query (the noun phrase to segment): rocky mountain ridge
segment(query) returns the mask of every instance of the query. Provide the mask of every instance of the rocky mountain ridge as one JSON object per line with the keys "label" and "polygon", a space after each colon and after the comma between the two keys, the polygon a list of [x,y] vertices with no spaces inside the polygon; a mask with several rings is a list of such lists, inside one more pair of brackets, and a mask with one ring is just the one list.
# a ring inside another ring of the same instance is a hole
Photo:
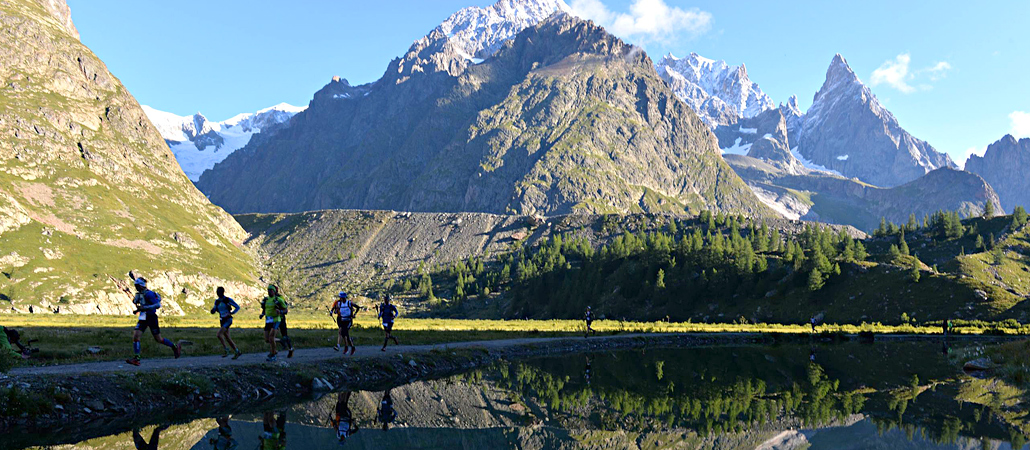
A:
{"label": "rocky mountain ridge", "polygon": [[247,235],[229,215],[209,202],[182,173],[163,140],[135,100],[105,66],[73,33],[64,1],[4,0],[0,4],[0,97],[0,305],[3,311],[27,312],[29,305],[37,312],[125,314],[132,311],[131,298],[122,292],[130,270],[145,276],[165,296],[165,314],[178,313],[205,302],[216,285],[223,285],[245,296],[253,292],[256,270],[252,256],[239,245]]}
{"label": "rocky mountain ridge", "polygon": [[702,57],[694,52],[683,58],[678,58],[670,53],[666,55],[654,65],[660,77],[668,83],[678,97],[689,105],[711,127],[733,123],[740,118],[751,118],[767,110],[775,108],[771,98],[761,90],[757,83],[751,81],[743,64],[739,66],[730,66],[724,61],[718,61]]}
{"label": "rocky mountain ridge", "polygon": [[824,84],[815,95],[812,105],[804,115],[802,128],[797,141],[798,152],[817,164],[877,186],[890,187],[906,183],[939,168],[957,168],[949,156],[938,151],[924,141],[915,138],[902,128],[892,114],[884,108],[868,88],[859,79],[842,56],[837,53],[828,68]]}
{"label": "rocky mountain ridge", "polygon": [[215,202],[235,212],[288,212],[329,208],[386,209],[417,211],[468,211],[554,215],[574,212],[689,211],[707,208],[762,214],[769,213],[718,156],[714,137],[686,105],[676,100],[643,52],[585,21],[560,13],[506,42],[492,57],[476,65],[447,45],[447,37],[437,30],[415,43],[403,57],[393,61],[380,81],[355,88],[339,78],[318,93],[307,111],[297,115],[286,128],[260,145],[247,147],[245,159],[234,154],[200,178],[198,185]]}
{"label": "rocky mountain ridge", "polygon": [[998,192],[1000,199],[1000,204],[1003,209],[1010,212],[1017,206],[1030,207],[1030,179],[1026,171],[1030,166],[1030,138],[1016,139],[1011,135],[1007,135],[989,146],[983,156],[971,155],[965,166],[965,170],[980,175],[992,185]]}

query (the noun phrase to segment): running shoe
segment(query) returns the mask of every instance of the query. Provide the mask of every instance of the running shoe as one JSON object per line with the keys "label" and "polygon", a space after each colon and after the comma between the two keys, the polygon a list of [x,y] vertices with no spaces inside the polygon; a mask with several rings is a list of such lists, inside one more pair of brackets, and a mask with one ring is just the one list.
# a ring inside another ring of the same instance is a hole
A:
{"label": "running shoe", "polygon": [[338,351],[340,350],[340,346],[338,345],[336,345],[333,347],[334,351]]}
{"label": "running shoe", "polygon": [[139,366],[142,364],[141,363],[140,359],[136,358],[132,358],[125,360],[125,362],[131,365],[135,366]]}
{"label": "running shoe", "polygon": [[239,349],[237,349],[234,356],[231,358],[234,360],[238,359],[242,354],[242,350],[241,352]]}
{"label": "running shoe", "polygon": [[224,350],[224,352],[222,356],[222,358],[225,358],[229,356],[229,354],[228,350]]}
{"label": "running shoe", "polygon": [[181,354],[181,343],[177,343],[173,348],[174,358],[176,359],[180,358]]}
{"label": "running shoe", "polygon": [[355,351],[356,351],[356,347],[351,347],[350,355],[354,355]]}
{"label": "running shoe", "polygon": [[275,362],[277,359],[278,358],[274,355],[273,355],[266,357],[266,362]]}
{"label": "running shoe", "polygon": [[294,348],[292,347],[290,347],[288,351],[287,359],[288,358],[292,358],[294,355]]}

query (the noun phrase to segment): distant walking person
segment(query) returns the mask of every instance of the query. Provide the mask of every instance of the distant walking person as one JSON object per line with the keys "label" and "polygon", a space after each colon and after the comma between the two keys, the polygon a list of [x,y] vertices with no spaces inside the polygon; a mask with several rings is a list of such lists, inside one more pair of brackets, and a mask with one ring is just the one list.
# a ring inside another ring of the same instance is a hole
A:
{"label": "distant walking person", "polygon": [[268,296],[261,301],[262,314],[258,317],[265,318],[265,325],[264,329],[266,342],[270,345],[270,352],[267,357],[267,361],[271,362],[275,362],[278,353],[276,341],[276,330],[280,330],[281,322],[287,308],[285,300],[278,293],[278,288],[274,285],[268,285]]}
{"label": "distant walking person", "polygon": [[391,390],[387,389],[384,393],[380,405],[377,410],[376,421],[380,423],[383,431],[388,431],[390,425],[396,418],[396,412],[393,406],[393,401],[391,395]]}
{"label": "distant walking person", "polygon": [[134,357],[125,361],[130,364],[138,367],[141,363],[141,344],[140,339],[144,331],[150,329],[155,341],[171,348],[176,359],[181,356],[181,347],[168,339],[161,337],[157,311],[161,306],[161,296],[152,290],[147,289],[145,279],[141,277],[135,280],[134,284],[137,291],[133,300],[135,307],[134,314],[138,314],[138,321],[133,333],[133,345]]}
{"label": "distant walking person", "polygon": [[242,353],[238,348],[230,336],[230,328],[232,324],[234,315],[239,311],[240,307],[232,298],[225,296],[225,289],[219,286],[216,290],[217,297],[213,307],[210,312],[212,314],[219,313],[219,318],[220,328],[216,335],[223,347],[223,358],[229,356],[230,346],[234,353],[233,359],[239,358]]}
{"label": "distant walking person", "polygon": [[396,346],[400,344],[396,337],[392,337],[392,332],[394,321],[399,315],[399,311],[391,302],[391,298],[389,294],[386,294],[383,302],[379,307],[378,316],[381,320],[385,334],[384,343],[381,351],[385,351],[388,343],[392,339]]}
{"label": "distant walking person", "polygon": [[335,349],[339,350],[341,343],[343,344],[343,355],[347,354],[348,348],[350,348],[350,354],[353,355],[356,350],[356,348],[349,334],[352,327],[353,321],[358,311],[359,307],[350,300],[346,292],[340,292],[337,299],[332,306],[330,310],[330,315],[336,315],[336,320],[338,327],[338,337]]}
{"label": "distant walking person", "polygon": [[816,318],[814,317],[813,316],[810,320],[811,332],[814,334],[816,331]]}
{"label": "distant walking person", "polygon": [[589,336],[590,333],[597,333],[592,327],[592,323],[594,319],[592,311],[590,306],[587,306],[584,318],[585,318],[586,328],[585,337]]}

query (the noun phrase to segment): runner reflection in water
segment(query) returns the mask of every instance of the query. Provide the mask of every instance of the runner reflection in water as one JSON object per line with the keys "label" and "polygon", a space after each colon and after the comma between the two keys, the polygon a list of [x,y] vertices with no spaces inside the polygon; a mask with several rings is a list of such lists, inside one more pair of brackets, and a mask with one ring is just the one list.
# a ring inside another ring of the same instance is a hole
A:
{"label": "runner reflection in water", "polygon": [[584,376],[587,387],[591,385],[592,375],[592,369],[590,357],[586,355],[586,363],[584,371]]}
{"label": "runner reflection in water", "polygon": [[381,424],[383,431],[388,431],[389,426],[396,418],[396,412],[393,406],[393,401],[391,395],[391,390],[387,389],[384,393],[379,407],[377,410],[377,414],[376,418],[377,422]]}
{"label": "runner reflection in water", "polygon": [[344,443],[347,438],[357,433],[359,430],[353,418],[353,416],[348,404],[351,396],[351,392],[340,392],[338,396],[335,408],[335,414],[331,416],[330,421],[331,428],[335,428],[340,445]]}
{"label": "runner reflection in water", "polygon": [[232,437],[232,429],[229,423],[230,417],[227,416],[215,419],[218,426],[218,437],[209,439],[209,442],[214,450],[232,450],[238,448],[238,442]]}
{"label": "runner reflection in water", "polygon": [[164,425],[160,425],[151,432],[149,443],[144,439],[140,433],[139,429],[133,429],[133,439],[136,450],[157,450],[159,445],[160,433],[171,426],[166,424]]}
{"label": "runner reflection in water", "polygon": [[286,435],[285,428],[286,418],[285,413],[277,413],[273,411],[268,411],[263,414],[263,426],[264,432],[259,436],[260,446],[260,450],[281,450],[286,449]]}

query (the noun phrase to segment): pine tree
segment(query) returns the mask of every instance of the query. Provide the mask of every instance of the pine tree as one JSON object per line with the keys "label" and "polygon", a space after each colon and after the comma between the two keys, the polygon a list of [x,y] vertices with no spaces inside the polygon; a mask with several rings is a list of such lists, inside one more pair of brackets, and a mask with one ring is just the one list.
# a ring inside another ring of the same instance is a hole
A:
{"label": "pine tree", "polygon": [[890,248],[889,249],[889,255],[891,259],[892,262],[895,261],[900,258],[901,254],[900,250],[899,249],[896,244],[891,244]]}
{"label": "pine tree", "polygon": [[887,234],[887,230],[886,221],[885,217],[881,217],[881,220],[878,228],[874,232],[874,237],[885,237]]}
{"label": "pine tree", "polygon": [[809,275],[807,286],[810,291],[816,291],[822,288],[825,283],[823,279],[822,275],[817,269],[813,269]]}
{"label": "pine tree", "polygon": [[659,269],[657,275],[656,283],[655,285],[657,289],[665,289],[666,285],[665,284],[665,273],[663,269]]}
{"label": "pine tree", "polygon": [[901,254],[906,256],[910,255],[910,250],[908,245],[904,237],[904,234],[902,234],[900,239],[899,246],[899,250]]}
{"label": "pine tree", "polygon": [[995,212],[995,206],[991,200],[987,200],[985,203],[983,217],[986,218],[990,218],[994,216]]}
{"label": "pine tree", "polygon": [[910,277],[912,282],[917,283],[920,281],[921,274],[920,267],[920,262],[918,258],[912,258],[912,264],[910,270]]}
{"label": "pine tree", "polygon": [[982,235],[977,235],[975,243],[975,249],[980,250],[984,250],[985,243]]}
{"label": "pine tree", "polygon": [[1016,206],[1013,211],[1012,217],[1013,219],[1013,224],[1012,228],[1016,229],[1025,225],[1028,221],[1028,215],[1026,211],[1023,206]]}
{"label": "pine tree", "polygon": [[860,242],[856,242],[855,249],[855,259],[858,261],[865,261],[869,255],[864,245]]}
{"label": "pine tree", "polygon": [[906,227],[906,228],[909,232],[913,232],[917,230],[918,229],[918,225],[916,221],[916,217],[914,213],[911,213],[908,220]]}

